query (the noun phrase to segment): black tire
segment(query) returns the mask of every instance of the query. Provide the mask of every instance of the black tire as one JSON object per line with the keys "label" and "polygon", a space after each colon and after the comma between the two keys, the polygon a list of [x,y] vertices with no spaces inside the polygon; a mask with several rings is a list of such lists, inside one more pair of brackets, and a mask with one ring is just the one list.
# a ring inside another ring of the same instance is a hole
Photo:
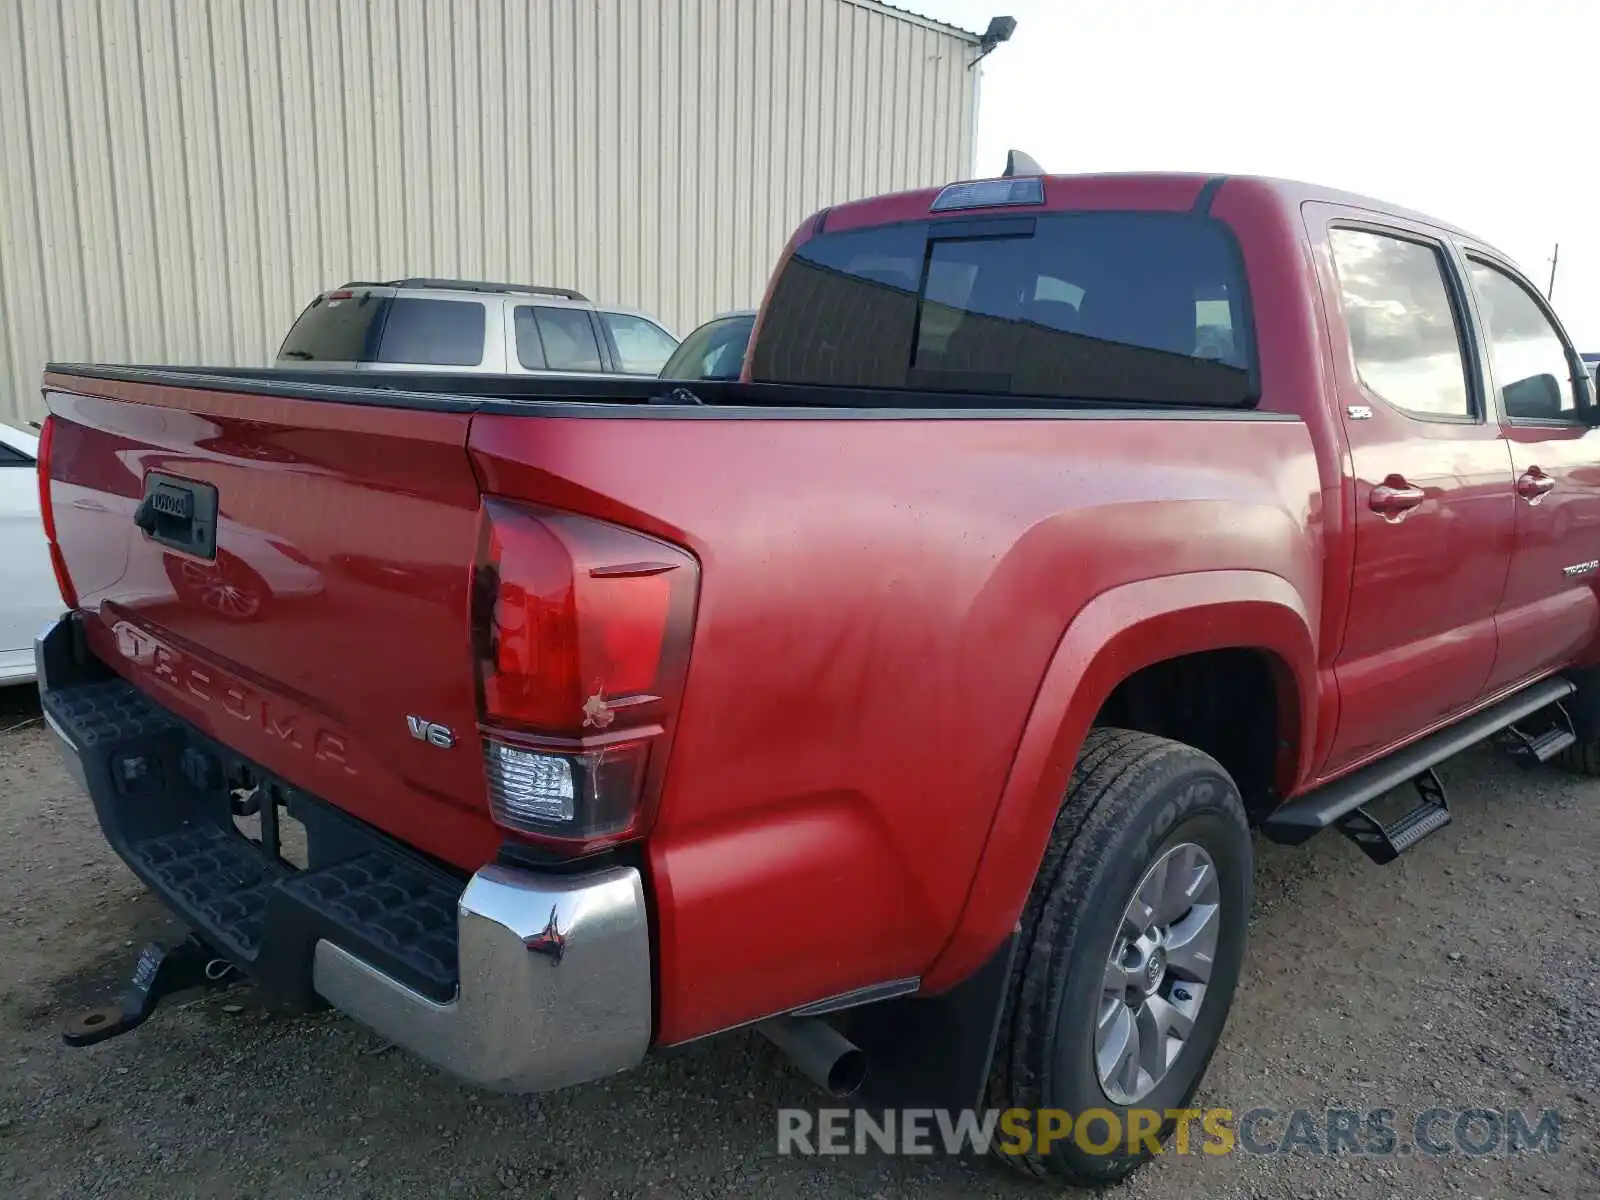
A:
{"label": "black tire", "polygon": [[1600,668],[1576,668],[1565,673],[1577,690],[1561,704],[1579,737],[1575,743],[1557,754],[1553,761],[1561,768],[1584,776],[1600,776],[1600,726]]}
{"label": "black tire", "polygon": [[1600,776],[1600,741],[1579,741],[1556,754],[1555,762],[1563,769],[1586,776]]}
{"label": "black tire", "polygon": [[[1130,1154],[1127,1141],[1129,1107],[1108,1099],[1096,1068],[1094,1028],[1107,962],[1126,907],[1149,867],[1175,845],[1196,843],[1212,857],[1220,887],[1219,927],[1211,977],[1190,1037],[1160,1082],[1135,1107],[1161,1111],[1187,1107],[1219,1042],[1243,960],[1253,886],[1253,853],[1247,820],[1237,789],[1226,771],[1209,756],[1177,742],[1137,732],[1097,727],[1084,743],[1026,908],[990,1083],[990,1103],[994,1108],[1060,1109],[1075,1117],[1091,1109],[1109,1110],[1120,1121],[1121,1145],[1108,1154],[1089,1153],[1072,1138],[1054,1141],[1047,1153],[999,1154],[1003,1161],[1029,1174],[1091,1186],[1110,1184],[1126,1176],[1150,1156],[1148,1149]],[[1104,1142],[1106,1130],[1092,1126],[1092,1142]],[[1167,1139],[1177,1122],[1163,1123],[1160,1136]]]}

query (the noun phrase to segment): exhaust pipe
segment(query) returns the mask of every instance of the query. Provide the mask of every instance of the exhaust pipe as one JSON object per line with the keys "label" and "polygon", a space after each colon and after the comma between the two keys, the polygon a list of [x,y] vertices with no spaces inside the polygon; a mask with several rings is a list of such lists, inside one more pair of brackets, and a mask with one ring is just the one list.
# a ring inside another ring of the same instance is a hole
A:
{"label": "exhaust pipe", "polygon": [[782,1051],[812,1080],[834,1097],[852,1096],[862,1085],[867,1075],[867,1060],[864,1052],[821,1018],[783,1016],[762,1021],[755,1027]]}

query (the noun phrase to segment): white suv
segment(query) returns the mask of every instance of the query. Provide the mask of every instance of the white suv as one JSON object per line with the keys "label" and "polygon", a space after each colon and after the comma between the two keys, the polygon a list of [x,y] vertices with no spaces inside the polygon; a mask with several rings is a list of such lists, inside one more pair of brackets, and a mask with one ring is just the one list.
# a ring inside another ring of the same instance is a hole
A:
{"label": "white suv", "polygon": [[382,282],[353,282],[317,296],[294,323],[277,354],[276,366],[300,369],[459,372],[499,374],[656,376],[678,345],[678,340],[658,322],[640,313],[599,307],[575,291],[542,286],[423,278]]}

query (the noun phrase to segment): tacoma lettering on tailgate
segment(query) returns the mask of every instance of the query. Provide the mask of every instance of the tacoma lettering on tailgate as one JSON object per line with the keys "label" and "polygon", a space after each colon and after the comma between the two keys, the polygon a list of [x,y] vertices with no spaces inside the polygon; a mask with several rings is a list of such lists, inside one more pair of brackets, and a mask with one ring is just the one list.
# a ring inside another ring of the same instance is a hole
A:
{"label": "tacoma lettering on tailgate", "polygon": [[240,722],[258,725],[262,732],[276,738],[284,745],[310,754],[316,761],[336,767],[350,775],[358,773],[351,764],[347,737],[318,725],[312,715],[280,698],[269,698],[215,667],[196,664],[183,652],[127,621],[118,621],[113,628],[117,649],[124,658],[148,671],[158,681]]}

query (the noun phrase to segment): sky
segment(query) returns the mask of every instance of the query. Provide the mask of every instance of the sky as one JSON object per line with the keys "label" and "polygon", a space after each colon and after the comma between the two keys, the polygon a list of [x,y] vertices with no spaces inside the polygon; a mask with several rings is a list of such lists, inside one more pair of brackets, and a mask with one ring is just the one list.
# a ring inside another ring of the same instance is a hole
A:
{"label": "sky", "polygon": [[1600,352],[1600,4],[1592,0],[1528,0],[1470,5],[1404,0],[896,0],[902,7],[979,32],[998,14],[1017,18],[1015,35],[982,62],[976,174],[999,174],[1009,148],[1025,150],[1049,172],[1173,170],[1274,175],[1319,183],[1393,202],[1463,227],[1510,256],[1542,291],[1549,284],[1553,247],[1561,243],[1552,304],[1581,352]]}

